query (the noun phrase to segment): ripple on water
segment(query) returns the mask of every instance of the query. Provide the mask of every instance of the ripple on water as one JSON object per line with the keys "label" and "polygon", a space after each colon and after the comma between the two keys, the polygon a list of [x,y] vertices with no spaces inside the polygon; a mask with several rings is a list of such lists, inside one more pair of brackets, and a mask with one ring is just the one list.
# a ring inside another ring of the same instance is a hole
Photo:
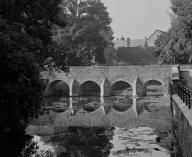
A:
{"label": "ripple on water", "polygon": [[[34,136],[33,141],[39,146],[37,152],[46,152],[55,157],[61,152],[67,153],[69,154],[79,148],[78,152],[84,152],[85,156],[92,157],[92,154],[96,154],[96,156],[120,157],[170,157],[171,153],[166,146],[162,147],[156,141],[157,136],[155,132],[158,132],[158,128],[163,129],[167,127],[169,123],[169,118],[166,114],[169,110],[167,99],[155,98],[152,102],[151,98],[131,99],[113,98],[101,99],[102,104],[96,99],[90,100],[83,97],[84,102],[72,99],[65,112],[51,112],[46,115],[41,116],[36,120],[32,121],[27,130],[29,134]],[[113,129],[109,131],[109,135],[102,131],[102,135],[93,129],[98,127],[104,127],[106,131],[108,128],[112,127]],[[85,142],[89,142],[85,149],[81,142]],[[98,155],[94,152],[98,152],[104,155]],[[135,127],[137,126],[149,126],[147,127]],[[71,133],[71,126],[74,129]],[[75,150],[72,150],[71,147],[75,147]],[[57,107],[56,103],[53,107]],[[171,142],[169,139],[167,143]],[[65,107],[63,104],[61,107]],[[72,143],[68,146],[71,141]],[[114,126],[116,126],[114,131]]]}
{"label": "ripple on water", "polygon": [[156,140],[157,136],[154,132],[154,129],[146,127],[137,127],[139,128],[135,128],[127,130],[126,128],[115,128],[113,140],[111,140],[111,142],[113,145],[114,146],[112,150],[111,149],[110,157],[135,157],[170,157],[170,153],[167,150],[156,144]]}

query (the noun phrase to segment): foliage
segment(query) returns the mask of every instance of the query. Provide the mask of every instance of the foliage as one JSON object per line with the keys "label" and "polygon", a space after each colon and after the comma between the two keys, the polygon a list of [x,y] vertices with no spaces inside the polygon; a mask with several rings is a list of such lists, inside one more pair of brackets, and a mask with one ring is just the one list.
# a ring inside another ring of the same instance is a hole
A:
{"label": "foliage", "polygon": [[[0,147],[1,145],[1,156],[4,157],[22,157],[24,156],[20,156],[21,152],[25,147],[26,143],[26,141],[29,141],[32,137],[29,136],[24,133],[26,132],[10,132],[8,133],[1,133],[0,136],[1,142],[2,140]],[[29,152],[31,153],[33,150],[33,148],[30,148]],[[24,157],[30,157],[27,153],[26,153]]]}
{"label": "foliage", "polygon": [[116,65],[122,65],[120,66],[131,65],[144,65],[157,64],[157,60],[155,56],[155,50],[154,48],[150,48],[134,47],[122,47],[117,49],[116,58]]}
{"label": "foliage", "polygon": [[96,157],[101,156],[105,157],[109,156],[112,145],[109,140],[112,138],[114,128],[101,128],[79,127],[69,127],[69,128],[65,134],[61,134],[56,136],[43,137],[43,140],[45,143],[51,141],[52,145],[55,149],[54,153],[50,150],[43,150],[39,147],[39,143],[32,140],[26,145],[22,152],[20,157],[31,157],[33,156],[38,157],[42,157],[53,156],[57,153],[57,157],[91,157]]}
{"label": "foliage", "polygon": [[115,62],[116,52],[113,44],[109,44],[105,47],[104,52],[105,65],[109,66],[113,66]]}
{"label": "foliage", "polygon": [[54,65],[49,61],[53,61],[56,65],[64,67],[65,63],[60,60],[58,62],[58,58],[61,58],[61,53],[57,47],[52,41],[52,37],[53,31],[52,33],[53,26],[65,27],[66,23],[66,22],[64,14],[60,15],[61,9],[59,5],[61,2],[61,0],[2,0],[0,3],[0,14],[2,18],[6,20],[9,25],[12,25],[17,24],[21,26],[21,30],[25,31],[33,40],[37,42],[39,47],[39,51],[36,51],[36,59],[38,59],[38,62],[42,67],[46,65]]}
{"label": "foliage", "polygon": [[62,49],[68,54],[68,65],[91,65],[94,58],[98,62],[103,63],[105,62],[103,54],[105,48],[112,40],[112,32],[110,26],[111,20],[107,11],[107,9],[102,2],[90,1],[83,1],[69,0],[65,0],[62,5],[63,11],[67,14],[67,18],[68,24],[66,28],[55,32],[57,34],[57,38],[54,40],[61,45]]}
{"label": "foliage", "polygon": [[173,19],[172,17],[172,25],[169,31],[165,34],[161,35],[157,41],[156,42],[157,51],[159,55],[161,64],[162,63],[171,64],[191,64],[192,62],[192,4],[190,0],[171,0],[172,4],[172,9],[174,13]]}
{"label": "foliage", "polygon": [[56,150],[58,155],[58,157],[66,156],[64,157],[96,157],[101,156],[105,157],[109,156],[110,152],[110,150],[112,147],[111,143],[109,142],[113,135],[113,132],[114,128],[108,128],[110,129],[96,127],[98,128],[80,127],[69,127],[68,134],[63,135],[59,136],[51,137],[51,140],[54,145],[58,145]]}
{"label": "foliage", "polygon": [[64,16],[59,16],[60,8],[59,6],[60,0],[2,0],[0,3],[0,46],[1,50],[0,55],[0,71],[1,75],[0,82],[0,104],[1,102],[0,111],[0,131],[13,131],[23,129],[28,119],[37,115],[39,110],[42,99],[44,85],[40,75],[41,70],[46,66],[63,66],[65,61],[55,60],[56,58],[60,58],[61,54],[58,48],[52,41],[52,27],[56,25],[62,27],[65,23],[63,20]]}
{"label": "foliage", "polygon": [[[169,35],[171,34],[170,29],[169,31],[162,34],[161,34],[155,42],[156,50],[156,56],[159,57],[159,56],[164,57],[167,55],[165,54],[167,49],[166,50],[166,46],[169,41],[171,36]],[[164,61],[165,63],[165,60]]]}
{"label": "foliage", "polygon": [[40,73],[38,65],[35,60],[34,54],[33,53],[39,49],[36,49],[36,44],[25,32],[21,32],[19,26],[12,26],[8,25],[5,21],[1,20],[0,26],[1,30],[0,35],[0,47],[1,51],[0,56],[0,71],[1,75],[0,82],[0,119],[1,129],[18,129],[20,123],[23,122],[23,123],[27,121],[29,117],[35,116],[40,107],[40,103],[42,96],[43,83],[40,79]]}

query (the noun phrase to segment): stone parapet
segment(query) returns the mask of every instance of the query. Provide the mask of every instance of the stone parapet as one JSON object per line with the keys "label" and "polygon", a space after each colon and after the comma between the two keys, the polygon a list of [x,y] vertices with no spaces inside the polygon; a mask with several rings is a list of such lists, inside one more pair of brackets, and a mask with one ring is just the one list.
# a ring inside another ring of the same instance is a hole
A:
{"label": "stone parapet", "polygon": [[178,96],[176,94],[172,96],[172,103],[173,123],[175,134],[181,149],[183,156],[184,157],[192,157],[192,110],[187,108],[186,104],[184,104]]}

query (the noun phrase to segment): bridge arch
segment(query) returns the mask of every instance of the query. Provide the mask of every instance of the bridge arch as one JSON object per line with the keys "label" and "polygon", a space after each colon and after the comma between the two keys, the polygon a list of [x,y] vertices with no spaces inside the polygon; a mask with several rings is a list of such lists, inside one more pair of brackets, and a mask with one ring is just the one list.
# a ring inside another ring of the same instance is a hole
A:
{"label": "bridge arch", "polygon": [[164,89],[164,85],[163,81],[156,79],[151,79],[147,81],[144,83],[145,96],[146,95],[164,95],[165,90]]}
{"label": "bridge arch", "polygon": [[112,92],[111,90],[112,95],[122,96],[126,96],[124,95],[128,96],[132,96],[133,90],[133,89],[130,83],[129,83],[125,81],[119,80],[120,81],[116,81],[111,87]]}
{"label": "bridge arch", "polygon": [[69,92],[70,90],[69,85],[65,82],[61,80],[57,80],[53,81],[50,83],[49,84],[45,94],[47,96],[64,96],[68,97],[69,96]]}
{"label": "bridge arch", "polygon": [[101,90],[100,85],[97,83],[93,81],[89,81],[91,80],[87,81],[86,81],[81,84],[79,88],[80,90],[80,96],[100,96]]}

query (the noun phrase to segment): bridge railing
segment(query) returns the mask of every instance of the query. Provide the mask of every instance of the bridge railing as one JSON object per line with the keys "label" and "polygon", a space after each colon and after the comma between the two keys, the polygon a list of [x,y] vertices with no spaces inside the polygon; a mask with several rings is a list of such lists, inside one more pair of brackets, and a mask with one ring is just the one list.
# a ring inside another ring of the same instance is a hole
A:
{"label": "bridge railing", "polygon": [[188,88],[180,82],[178,83],[177,84],[177,93],[178,95],[181,99],[188,107],[190,110],[192,106],[192,90]]}

